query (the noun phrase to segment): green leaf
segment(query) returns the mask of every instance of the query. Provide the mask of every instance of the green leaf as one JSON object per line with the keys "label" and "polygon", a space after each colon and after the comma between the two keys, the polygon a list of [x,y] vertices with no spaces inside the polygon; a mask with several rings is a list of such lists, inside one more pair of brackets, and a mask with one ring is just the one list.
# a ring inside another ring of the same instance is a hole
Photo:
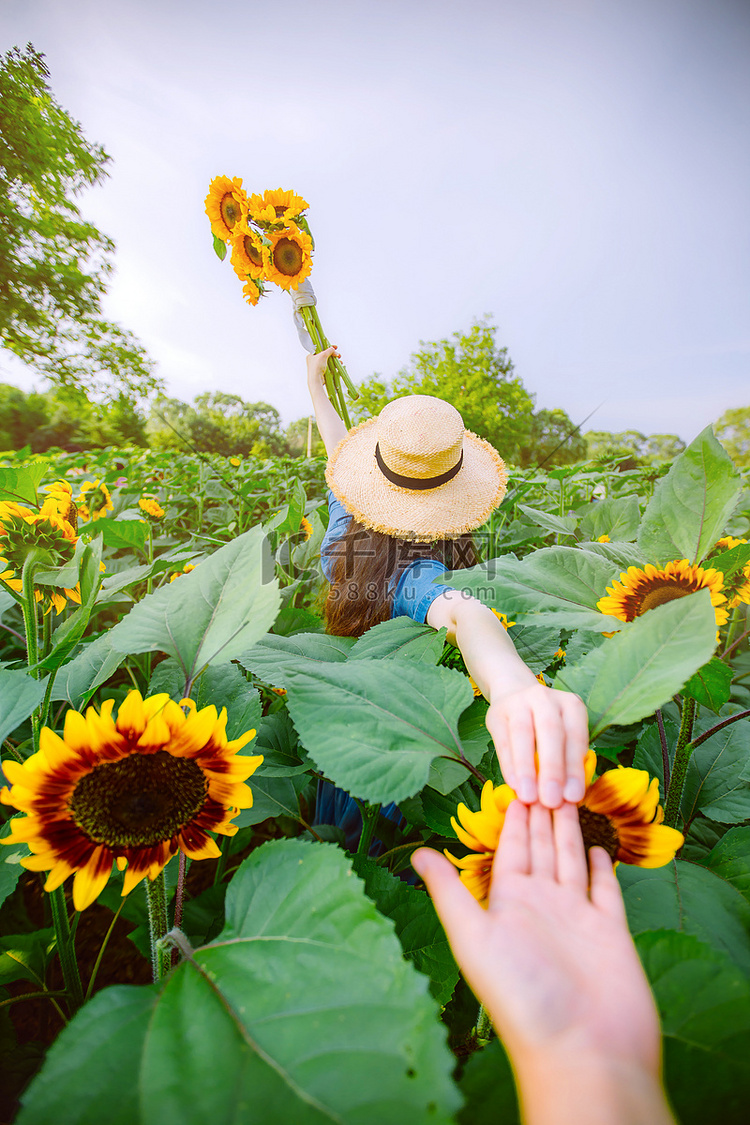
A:
{"label": "green leaf", "polygon": [[552,547],[533,552],[522,560],[507,558],[492,559],[474,568],[453,572],[448,580],[452,586],[472,592],[482,601],[511,617],[524,611],[547,610],[578,610],[582,607],[596,612],[596,620],[601,621],[604,629],[611,629],[610,619],[596,611],[597,602],[606,595],[606,588],[617,576],[618,568],[604,557],[572,547]]}
{"label": "green leaf", "polygon": [[0,669],[0,743],[28,718],[44,698],[46,683],[42,680],[35,680],[26,670],[14,670]]}
{"label": "green leaf", "polygon": [[191,681],[206,664],[224,664],[236,658],[263,635],[272,624],[280,603],[278,587],[267,554],[267,545],[261,529],[255,527],[217,551],[192,572],[146,596],[109,634],[112,647],[125,654],[154,651],[162,651],[176,658]]}
{"label": "green leaf", "polygon": [[667,1090],[682,1123],[700,1125],[710,1121],[739,1122],[745,1120],[750,1089],[750,1070],[746,1067],[750,1042],[750,983],[731,960],[691,935],[664,930],[640,935],[635,941],[658,1006],[664,1039],[664,1065]]}
{"label": "green leaf", "polygon": [[741,478],[730,457],[716,439],[709,425],[674,462],[666,477],[658,484],[644,514],[637,543],[652,563],[663,564],[670,560],[687,558],[691,563],[699,563],[722,535],[727,521],[735,506],[741,490]]}
{"label": "green leaf", "polygon": [[262,718],[259,724],[257,738],[253,743],[253,752],[265,756],[262,768],[264,776],[290,776],[304,771],[310,767],[301,761],[297,733],[285,708]]}
{"label": "green leaf", "polygon": [[318,663],[344,662],[355,642],[354,638],[329,636],[325,634],[309,634],[299,633],[288,637],[269,634],[258,643],[242,652],[237,658],[241,665],[275,687],[285,687],[287,671],[292,667],[314,666]]}
{"label": "green leaf", "polygon": [[[458,725],[458,734],[464,756],[473,766],[478,766],[487,752],[492,740],[486,726],[486,718],[488,706],[484,699],[474,698],[469,706],[460,717]],[[441,794],[449,793],[466,780],[468,772],[466,766],[454,757],[437,756],[431,764],[427,783]]]}
{"label": "green leaf", "polygon": [[39,985],[44,985],[45,971],[49,950],[55,939],[54,929],[50,928],[22,934],[0,936],[0,985],[5,985],[14,981],[23,980],[33,981]]}
{"label": "green leaf", "polygon": [[733,674],[733,669],[717,657],[713,658],[700,668],[686,683],[683,691],[697,701],[701,706],[706,707],[717,714],[729,699]]}
{"label": "green leaf", "polygon": [[433,831],[450,840],[454,840],[455,832],[450,819],[455,817],[458,804],[463,803],[473,811],[478,811],[480,803],[474,782],[467,780],[445,795],[430,786],[425,787],[420,794],[424,819],[426,823]]}
{"label": "green leaf", "polygon": [[534,524],[547,532],[567,536],[574,535],[578,522],[578,518],[571,516],[557,516],[549,512],[518,503],[517,508]]}
{"label": "green leaf", "polygon": [[79,651],[73,659],[59,669],[52,692],[52,700],[66,700],[72,708],[80,709],[92,692],[111,677],[123,661],[124,657],[120,652],[113,650],[111,642],[112,631],[102,634]]}
{"label": "green leaf", "polygon": [[[750,766],[750,721],[740,720],[712,736],[694,750],[689,763],[681,805],[681,812],[687,822],[698,813],[721,823],[736,824],[750,817],[750,778],[743,776],[743,771]],[[711,723],[700,723],[696,729],[696,734]]]}
{"label": "green leaf", "polygon": [[637,497],[633,495],[623,497],[601,500],[587,506],[580,524],[581,535],[590,540],[598,540],[601,535],[608,535],[611,540],[624,543],[635,540],[640,522],[640,511]]}
{"label": "green leaf", "polygon": [[139,518],[132,520],[124,519],[112,520],[107,519],[98,521],[97,529],[101,534],[105,545],[116,549],[127,548],[143,551],[148,537],[148,522],[144,519]]}
{"label": "green leaf", "polygon": [[[236,664],[224,664],[207,667],[199,678],[197,684],[196,703],[199,709],[212,704],[220,711],[222,707],[226,707],[228,713],[227,736],[230,741],[240,737],[248,731],[257,727],[261,719],[261,703],[259,691],[249,683]],[[242,752],[246,754],[253,755],[259,752],[255,748],[255,742],[251,741]]]}
{"label": "green leaf", "polygon": [[[264,774],[262,765],[251,777],[248,782],[253,794],[253,804],[251,808],[241,810],[233,822],[240,828],[258,824],[268,819],[274,819],[281,816],[286,816],[300,822],[299,796],[311,782],[307,773],[300,773],[290,776],[280,776],[273,774]],[[259,753],[263,751],[252,742],[251,748]]]}
{"label": "green leaf", "polygon": [[588,707],[592,739],[612,724],[627,725],[652,713],[680,689],[692,673],[710,658],[716,646],[716,622],[708,591],[703,590],[649,611],[603,645],[595,649],[577,665],[566,666],[557,673],[554,686],[579,694]]}
{"label": "green leaf", "polygon": [[471,1055],[459,1083],[459,1087],[467,1102],[459,1112],[457,1118],[458,1125],[520,1125],[520,1115],[512,1068],[504,1047],[498,1039],[494,1039],[486,1048]]}
{"label": "green leaf", "polygon": [[124,570],[109,575],[105,575],[97,598],[97,602],[106,602],[111,596],[136,583],[145,580],[153,570],[153,564],[146,564],[130,567]]}
{"label": "green leaf", "polygon": [[213,248],[218,258],[222,261],[226,258],[227,250],[226,245],[224,241],[214,234],[212,235],[213,241]]}
{"label": "green leaf", "polygon": [[427,781],[431,763],[440,755],[458,757],[458,716],[472,701],[472,692],[467,677],[444,668],[435,668],[414,662],[361,660],[343,664],[320,664],[315,667],[297,665],[286,673],[285,683],[289,711],[305,748],[327,777],[342,788],[372,803],[396,801],[418,792]]}
{"label": "green leaf", "polygon": [[[547,668],[554,659],[554,654],[560,648],[561,634],[560,629],[553,624],[535,625],[529,621],[523,624],[519,623],[508,629],[509,635],[518,654],[530,670],[536,674]],[[547,616],[546,621],[552,620]]]}
{"label": "green leaf", "polygon": [[44,461],[37,461],[25,464],[23,468],[0,468],[0,501],[12,501],[25,505],[30,503],[37,505],[37,491],[48,470],[48,464]]}
{"label": "green leaf", "polygon": [[[19,860],[31,854],[27,844],[20,841],[12,845],[4,843],[0,844],[0,905],[13,893],[24,870]],[[0,828],[0,840],[7,840],[10,835],[13,817],[10,817]]]}
{"label": "green leaf", "polygon": [[64,1121],[66,1125],[162,1125],[166,1122],[201,1125],[208,1121],[264,1125],[277,1121],[306,1125],[449,1125],[460,1099],[450,1077],[453,1064],[426,981],[404,958],[391,922],[379,915],[338,847],[292,841],[275,841],[255,850],[232,879],[226,898],[226,926],[217,940],[199,950],[157,986],[106,989],[96,995],[57,1038],[40,1073],[25,1094],[19,1125]]}
{"label": "green leaf", "polygon": [[589,541],[582,541],[579,545],[581,550],[597,555],[614,563],[620,572],[631,566],[643,567],[647,561],[642,552],[634,543],[618,541],[607,542]]}
{"label": "green leaf", "polygon": [[372,860],[359,855],[353,862],[354,870],[364,881],[366,894],[374,901],[380,913],[392,919],[405,957],[430,980],[430,991],[440,1005],[444,1005],[449,1001],[458,979],[459,972],[444,931],[431,900],[426,892],[411,886],[392,875]]}
{"label": "green leaf", "polygon": [[716,844],[702,862],[705,866],[730,883],[750,902],[750,827],[735,827],[726,833]]}
{"label": "green leaf", "polygon": [[435,665],[442,654],[446,630],[437,631],[426,625],[421,625],[407,617],[401,616],[380,623],[371,628],[359,638],[349,654],[349,660],[384,658],[403,658],[415,660]]}
{"label": "green leaf", "polygon": [[648,869],[620,864],[617,873],[623,891],[630,929],[636,935],[648,930],[670,929],[694,935],[731,959],[746,975],[750,973],[750,905],[730,880],[691,862],[676,860],[662,868]]}

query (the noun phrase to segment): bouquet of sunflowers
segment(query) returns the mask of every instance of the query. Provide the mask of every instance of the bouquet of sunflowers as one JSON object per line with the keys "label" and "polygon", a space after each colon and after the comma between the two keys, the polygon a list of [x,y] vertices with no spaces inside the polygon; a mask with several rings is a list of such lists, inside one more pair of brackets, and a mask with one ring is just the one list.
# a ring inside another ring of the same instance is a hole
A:
{"label": "bouquet of sunflowers", "polygon": [[[312,267],[313,239],[304,213],[309,205],[303,198],[290,190],[275,189],[247,195],[242,186],[242,178],[219,176],[212,179],[204,207],[211,224],[215,252],[224,261],[229,245],[231,266],[243,284],[243,294],[250,305],[257,305],[269,282],[289,292],[293,302],[296,322],[305,329],[314,350],[320,352],[330,347],[317,314],[315,294],[308,280]],[[330,356],[326,373],[326,386],[331,402],[347,425],[351,425],[342,387],[343,381],[351,398],[357,398],[357,393],[344,367],[336,356]]]}

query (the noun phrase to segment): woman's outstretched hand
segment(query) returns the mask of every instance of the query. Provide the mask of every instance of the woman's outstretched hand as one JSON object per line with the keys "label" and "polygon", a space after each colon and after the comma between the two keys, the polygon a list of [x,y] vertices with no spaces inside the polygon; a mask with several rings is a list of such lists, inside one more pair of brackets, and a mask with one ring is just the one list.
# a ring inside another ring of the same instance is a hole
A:
{"label": "woman's outstretched hand", "polygon": [[500,694],[492,692],[486,723],[494,742],[504,779],[527,805],[539,799],[547,808],[556,808],[565,800],[575,803],[583,799],[585,788],[583,761],[589,746],[587,707],[577,695],[547,687],[532,678],[528,683]]}
{"label": "woman's outstretched hand", "polygon": [[488,909],[483,909],[462,884],[454,867],[439,853],[421,848],[412,861],[432,896],[457,961],[468,982],[489,1013],[511,1057],[528,1122],[608,1125],[612,1122],[672,1122],[659,1082],[660,1036],[655,1005],[628,929],[621,895],[609,856],[600,848],[590,850],[590,883],[576,806],[566,803],[552,812],[538,803],[529,808],[518,799],[509,806],[494,863]]}

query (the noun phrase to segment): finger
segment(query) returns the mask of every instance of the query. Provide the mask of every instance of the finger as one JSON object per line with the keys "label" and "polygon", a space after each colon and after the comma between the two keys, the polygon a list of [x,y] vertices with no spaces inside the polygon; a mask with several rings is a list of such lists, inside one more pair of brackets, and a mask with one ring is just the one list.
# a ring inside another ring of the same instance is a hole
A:
{"label": "finger", "polygon": [[526,705],[521,708],[511,707],[506,717],[512,774],[515,780],[515,790],[520,800],[529,805],[536,801],[538,796],[535,761],[534,757],[535,745],[535,732],[531,713]]}
{"label": "finger", "polygon": [[565,803],[553,812],[553,826],[558,883],[580,889],[585,895],[588,889],[589,877],[585,852],[576,805]]}
{"label": "finger", "polygon": [[510,875],[529,875],[530,869],[529,813],[528,807],[519,800],[511,801],[507,810],[493,865],[489,902],[490,908],[497,905],[503,882]]}
{"label": "finger", "polygon": [[564,727],[560,710],[552,693],[549,691],[535,701],[534,712],[534,720],[539,768],[539,778],[538,785],[540,802],[548,808],[558,808],[562,802],[562,790],[565,777],[564,737]]}
{"label": "finger", "polygon": [[517,779],[514,774],[513,763],[507,724],[503,715],[490,708],[487,714],[486,721],[487,728],[492,738],[503,779],[510,787],[517,791]]}
{"label": "finger", "polygon": [[621,921],[623,926],[627,926],[626,914],[622,895],[611,858],[605,850],[599,847],[594,847],[589,850],[590,878],[590,898],[595,907],[613,919]]}
{"label": "finger", "polygon": [[444,856],[429,848],[420,848],[412,856],[412,866],[425,883],[450,942],[467,938],[467,926],[473,928],[484,915],[483,909],[463,884],[456,869]]}
{"label": "finger", "polygon": [[554,879],[556,875],[556,863],[551,811],[537,801],[529,810],[530,852],[531,859],[530,868],[530,873],[535,876],[540,876]]}
{"label": "finger", "polygon": [[559,692],[559,701],[561,706],[565,737],[565,765],[566,777],[564,782],[563,793],[565,800],[575,803],[583,799],[585,791],[585,781],[583,761],[589,747],[588,716],[585,705],[579,697],[570,693]]}

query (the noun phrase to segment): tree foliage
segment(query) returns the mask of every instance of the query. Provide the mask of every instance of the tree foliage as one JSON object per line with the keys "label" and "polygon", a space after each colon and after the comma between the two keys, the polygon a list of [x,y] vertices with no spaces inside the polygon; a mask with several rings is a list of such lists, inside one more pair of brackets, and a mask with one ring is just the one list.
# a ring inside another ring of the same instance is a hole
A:
{"label": "tree foliage", "polygon": [[750,467],[750,406],[726,410],[714,425],[714,433],[737,465],[741,467]]}
{"label": "tree foliage", "polygon": [[425,343],[412,355],[410,363],[390,381],[384,381],[376,375],[359,386],[361,398],[353,404],[353,412],[359,420],[377,413],[390,401],[405,394],[429,394],[449,402],[459,410],[468,429],[493,444],[507,461],[526,467],[543,463],[548,467],[577,461],[586,456],[585,444],[567,414],[561,409],[534,411],[534,397],[524,388],[522,380],[516,375],[507,350],[496,343],[496,326],[487,317],[474,323],[468,333],[455,332],[451,338]]}
{"label": "tree foliage", "polygon": [[287,453],[287,443],[280,426],[280,414],[274,407],[264,402],[247,403],[240,396],[219,392],[207,392],[196,397],[193,406],[167,396],[158,396],[151,409],[147,427],[150,446],[157,449],[176,449],[218,453],[226,456],[251,454],[258,456],[281,455]]}
{"label": "tree foliage", "polygon": [[0,450],[18,450],[29,447],[34,454],[53,448],[61,448],[69,451],[127,445],[146,446],[145,418],[131,399],[122,393],[108,402],[92,402],[81,389],[67,386],[58,387],[44,393],[32,392],[27,394],[12,385],[0,384]]}
{"label": "tree foliage", "polygon": [[591,430],[584,435],[587,451],[584,456],[597,461],[619,461],[621,469],[627,469],[674,460],[685,448],[685,442],[676,434],[659,434],[645,435],[639,431],[629,430],[617,433]]}
{"label": "tree foliage", "polygon": [[80,126],[57,102],[47,83],[49,72],[42,56],[29,44],[24,52],[15,47],[0,58],[0,338],[5,347],[56,385],[80,386],[99,396],[116,398],[123,390],[138,398],[158,387],[151,360],[131,333],[101,316],[101,302],[112,267],[114,244],[91,223],[84,220],[73,198],[106,177],[109,158],[101,146],[87,141]]}

